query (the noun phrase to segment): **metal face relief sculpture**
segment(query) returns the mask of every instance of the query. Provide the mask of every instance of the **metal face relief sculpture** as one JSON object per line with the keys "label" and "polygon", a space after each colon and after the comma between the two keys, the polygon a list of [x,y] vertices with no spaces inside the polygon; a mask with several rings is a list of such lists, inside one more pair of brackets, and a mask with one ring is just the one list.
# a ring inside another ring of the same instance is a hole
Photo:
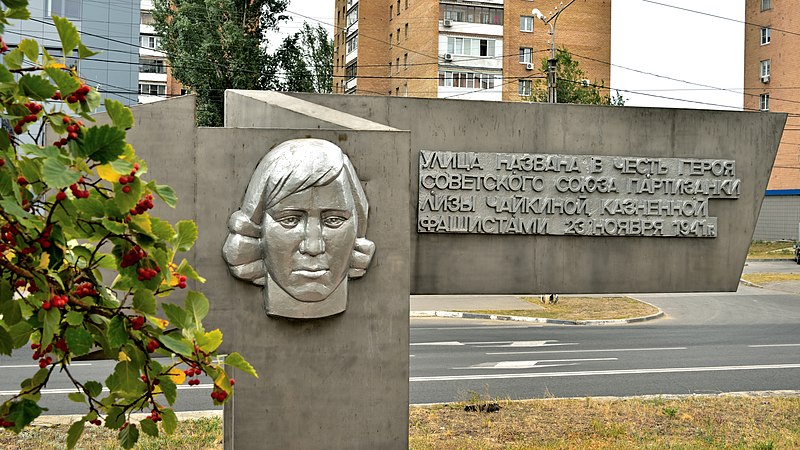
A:
{"label": "metal face relief sculpture", "polygon": [[223,256],[233,276],[263,286],[264,307],[268,315],[302,319],[327,317],[344,311],[347,303],[347,279],[365,275],[375,249],[374,243],[365,238],[369,205],[352,164],[339,147],[328,141],[317,139],[296,139],[281,143],[263,157],[256,168],[246,191],[241,209],[232,214],[229,221],[229,234],[223,247]]}

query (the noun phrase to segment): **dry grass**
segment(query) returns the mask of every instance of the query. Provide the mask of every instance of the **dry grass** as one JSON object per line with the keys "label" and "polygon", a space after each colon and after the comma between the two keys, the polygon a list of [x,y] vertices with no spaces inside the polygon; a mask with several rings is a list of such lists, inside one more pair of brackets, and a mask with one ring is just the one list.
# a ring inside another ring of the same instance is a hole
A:
{"label": "dry grass", "polygon": [[[222,423],[220,418],[203,418],[191,420],[184,420],[180,421],[176,432],[170,436],[160,433],[159,438],[153,438],[141,433],[139,442],[135,448],[142,450],[191,450],[222,449]],[[66,448],[66,436],[69,425],[56,425],[52,426],[33,426],[18,435],[0,429],[0,448],[7,450],[53,450]],[[76,448],[90,450],[120,449],[116,433],[104,427],[97,427],[88,424]]]}
{"label": "dry grass", "polygon": [[597,320],[620,319],[639,317],[650,315],[658,312],[658,308],[629,297],[568,297],[562,296],[556,305],[542,304],[537,297],[525,297],[524,300],[543,306],[544,310],[495,310],[463,311],[473,313],[545,318],[568,320]]}
{"label": "dry grass", "polygon": [[794,256],[793,241],[753,241],[750,246],[747,258],[750,259],[793,259]]}
{"label": "dry grass", "polygon": [[751,273],[749,274],[743,274],[741,278],[753,284],[763,285],[771,283],[787,281],[800,281],[800,273]]}
{"label": "dry grass", "polygon": [[[464,412],[464,403],[410,408],[410,449],[628,449],[654,448],[687,449],[800,449],[800,397],[723,397],[691,397],[680,399],[553,399],[518,401],[496,401],[502,408],[496,413]],[[222,433],[221,418],[202,419],[181,421],[177,432],[168,439],[143,438],[136,448],[149,450],[222,449]],[[12,450],[64,449],[67,425],[47,427],[33,427],[19,435],[0,430],[0,448]],[[77,448],[93,450],[117,448],[115,434],[107,429],[89,426]]]}
{"label": "dry grass", "polygon": [[698,449],[738,448],[747,449],[792,449],[800,447],[800,398],[765,398],[720,397],[715,398],[687,398],[679,400],[653,400],[631,399],[618,400],[574,399],[515,401],[500,401],[501,411],[494,413],[465,412],[463,404],[410,408],[410,449],[638,449],[645,448]]}

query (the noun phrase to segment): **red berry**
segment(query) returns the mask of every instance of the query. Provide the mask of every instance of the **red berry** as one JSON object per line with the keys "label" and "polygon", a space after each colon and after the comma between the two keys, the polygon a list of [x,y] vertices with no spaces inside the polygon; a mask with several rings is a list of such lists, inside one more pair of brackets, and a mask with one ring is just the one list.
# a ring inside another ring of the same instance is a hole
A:
{"label": "red berry", "polygon": [[17,183],[24,186],[28,184],[28,182],[24,176],[19,176],[17,179]]}
{"label": "red berry", "polygon": [[66,200],[67,196],[65,192],[63,191],[59,191],[56,195],[56,200],[58,201],[62,201]]}
{"label": "red berry", "polygon": [[62,122],[65,124],[70,124],[71,122],[71,118],[69,116],[65,116],[62,118]]}
{"label": "red berry", "polygon": [[235,379],[232,378],[228,381],[230,381],[230,385],[233,386],[235,385]]}
{"label": "red berry", "polygon": [[68,103],[74,103],[78,101],[78,100],[75,94],[72,94],[68,96],[66,100],[67,100]]}
{"label": "red berry", "polygon": [[78,138],[78,136],[76,132],[69,132],[68,134],[68,138],[72,140],[77,140]]}
{"label": "red berry", "polygon": [[128,194],[126,193],[130,193],[131,189],[131,187],[127,185],[126,185],[122,187],[122,192]]}
{"label": "red berry", "polygon": [[44,311],[50,310],[52,306],[50,302],[48,301],[44,301],[42,305],[42,309],[46,310]]}
{"label": "red berry", "polygon": [[5,163],[5,160],[1,158],[0,159],[0,167],[3,167]]}
{"label": "red berry", "polygon": [[54,100],[61,100],[61,95],[60,91],[56,91],[51,98]]}
{"label": "red berry", "polygon": [[16,124],[13,129],[16,135],[22,134],[23,131],[22,126],[21,124]]}

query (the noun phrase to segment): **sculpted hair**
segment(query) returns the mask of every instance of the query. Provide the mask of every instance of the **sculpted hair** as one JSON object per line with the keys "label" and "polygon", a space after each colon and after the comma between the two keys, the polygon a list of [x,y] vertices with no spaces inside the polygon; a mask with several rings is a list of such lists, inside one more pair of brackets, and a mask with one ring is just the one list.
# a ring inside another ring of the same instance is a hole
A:
{"label": "sculpted hair", "polygon": [[[223,257],[228,264],[231,274],[238,278],[260,285],[266,284],[267,268],[262,254],[261,235],[261,223],[267,210],[290,195],[315,187],[328,185],[343,173],[351,192],[355,203],[357,223],[357,244],[369,241],[365,239],[368,215],[368,202],[349,158],[333,143],[319,139],[297,139],[283,142],[265,155],[258,164],[251,178],[240,209],[232,214],[228,222],[229,233],[223,248]],[[350,278],[363,275],[364,270],[350,270]]]}

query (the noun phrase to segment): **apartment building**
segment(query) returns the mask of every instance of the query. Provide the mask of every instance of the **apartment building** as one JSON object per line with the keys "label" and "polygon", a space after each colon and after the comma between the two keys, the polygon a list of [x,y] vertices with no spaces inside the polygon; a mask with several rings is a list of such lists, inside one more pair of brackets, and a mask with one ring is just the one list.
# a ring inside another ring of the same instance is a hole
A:
{"label": "apartment building", "polygon": [[745,12],[744,93],[744,109],[754,111],[789,112],[788,119],[768,185],[767,196],[763,204],[755,239],[798,239],[798,224],[800,220],[800,88],[800,11],[793,2],[774,0],[745,0]]}
{"label": "apartment building", "polygon": [[159,37],[154,30],[153,5],[151,0],[140,0],[139,47],[139,65],[138,76],[139,82],[138,103],[148,103],[161,100],[166,98],[186,94],[186,89],[171,76],[171,70],[166,54],[159,50]]}
{"label": "apartment building", "polygon": [[535,7],[548,16],[558,7],[568,5],[557,21],[555,42],[558,48],[564,47],[573,53],[590,80],[608,84],[610,75],[611,0],[576,0],[572,3],[549,0],[373,0],[336,0],[334,48],[334,93],[407,96],[414,97],[471,99],[497,101],[515,101],[527,99],[537,82],[545,83],[545,74],[541,70],[541,60],[550,56],[550,27],[533,16],[532,11]]}
{"label": "apartment building", "polygon": [[77,54],[67,55],[67,64],[76,66],[82,79],[88,84],[98,89],[103,97],[117,100],[127,105],[136,104],[138,99],[136,95],[138,54],[138,26],[139,8],[135,2],[101,2],[85,0],[44,0],[29,3],[28,7],[31,14],[30,19],[23,21],[11,20],[3,36],[9,47],[13,48],[24,38],[34,38],[53,56],[63,56],[58,34],[51,18],[53,15],[69,18],[80,32],[82,41],[87,47],[100,53],[88,59],[78,61]]}

